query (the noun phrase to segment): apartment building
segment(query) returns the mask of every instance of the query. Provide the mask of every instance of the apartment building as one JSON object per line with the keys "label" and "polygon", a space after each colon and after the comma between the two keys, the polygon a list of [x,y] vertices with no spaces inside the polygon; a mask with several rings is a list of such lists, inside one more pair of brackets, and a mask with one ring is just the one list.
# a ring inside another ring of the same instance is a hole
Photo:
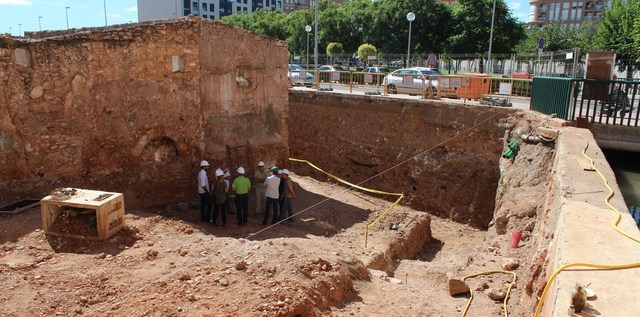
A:
{"label": "apartment building", "polygon": [[[225,16],[242,13],[250,14],[260,9],[276,10],[288,13],[297,10],[305,10],[315,5],[315,0],[137,0],[138,10],[138,21],[143,21],[163,19],[179,16],[193,15],[216,20]],[[342,3],[346,0],[333,0],[337,3]]]}
{"label": "apartment building", "polygon": [[567,25],[572,28],[588,21],[598,21],[598,13],[603,12],[607,5],[607,0],[590,0],[586,1],[566,0],[534,0],[530,2],[529,20],[529,24],[541,26],[556,21]]}

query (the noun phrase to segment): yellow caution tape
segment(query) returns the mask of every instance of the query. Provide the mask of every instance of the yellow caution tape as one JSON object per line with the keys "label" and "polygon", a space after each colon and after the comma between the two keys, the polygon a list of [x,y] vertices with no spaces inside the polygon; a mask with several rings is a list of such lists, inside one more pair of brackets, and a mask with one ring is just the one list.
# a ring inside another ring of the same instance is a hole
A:
{"label": "yellow caution tape", "polygon": [[339,182],[355,188],[359,189],[363,191],[377,194],[398,196],[398,199],[390,206],[378,217],[372,222],[365,227],[365,247],[367,246],[368,238],[368,233],[369,227],[375,224],[385,217],[404,197],[404,193],[392,193],[363,187],[352,183],[342,179],[323,170],[307,160],[303,160],[294,158],[289,158],[290,161],[305,163],[317,170],[325,174]]}

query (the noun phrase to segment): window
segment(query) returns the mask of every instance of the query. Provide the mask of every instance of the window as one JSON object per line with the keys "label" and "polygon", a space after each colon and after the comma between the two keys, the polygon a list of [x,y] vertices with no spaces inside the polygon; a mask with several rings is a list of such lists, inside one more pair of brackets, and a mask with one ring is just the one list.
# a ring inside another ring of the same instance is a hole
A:
{"label": "window", "polygon": [[192,10],[197,11],[198,9],[198,2],[193,2],[192,5]]}
{"label": "window", "polygon": [[202,7],[203,11],[208,11],[207,8],[207,3],[202,3]]}
{"label": "window", "polygon": [[540,3],[540,7],[539,12],[541,13],[545,13],[547,10],[547,4],[545,3],[541,4]]}

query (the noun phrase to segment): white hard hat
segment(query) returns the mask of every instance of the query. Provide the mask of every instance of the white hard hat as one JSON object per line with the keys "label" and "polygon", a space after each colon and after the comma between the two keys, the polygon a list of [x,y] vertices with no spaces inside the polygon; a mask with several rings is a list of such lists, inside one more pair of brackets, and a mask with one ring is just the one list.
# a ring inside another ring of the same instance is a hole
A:
{"label": "white hard hat", "polygon": [[259,161],[258,165],[259,167],[264,166],[265,166],[265,163],[263,161]]}
{"label": "white hard hat", "polygon": [[243,167],[239,167],[237,170],[238,173],[241,174],[245,174],[245,169]]}
{"label": "white hard hat", "polygon": [[282,172],[282,174],[286,174],[289,175],[289,170],[287,169],[283,169]]}
{"label": "white hard hat", "polygon": [[209,162],[205,160],[204,160],[202,161],[201,161],[200,165],[201,167],[210,166]]}
{"label": "white hard hat", "polygon": [[283,172],[283,170],[278,170],[278,174],[282,174]]}
{"label": "white hard hat", "polygon": [[215,175],[217,177],[225,175],[223,174],[225,173],[221,170],[216,170]]}

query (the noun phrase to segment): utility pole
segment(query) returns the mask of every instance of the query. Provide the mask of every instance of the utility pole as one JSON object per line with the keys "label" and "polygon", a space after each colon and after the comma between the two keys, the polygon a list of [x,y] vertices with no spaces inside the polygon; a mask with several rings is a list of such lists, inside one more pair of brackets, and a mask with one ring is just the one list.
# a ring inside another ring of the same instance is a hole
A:
{"label": "utility pole", "polygon": [[496,4],[496,0],[493,0],[493,5],[491,22],[491,26],[489,43],[488,56],[488,64],[492,63],[491,62],[492,42],[493,38],[494,24],[495,12]]}
{"label": "utility pole", "polygon": [[107,26],[107,13],[106,4],[106,0],[103,0],[104,12],[105,26]]}

